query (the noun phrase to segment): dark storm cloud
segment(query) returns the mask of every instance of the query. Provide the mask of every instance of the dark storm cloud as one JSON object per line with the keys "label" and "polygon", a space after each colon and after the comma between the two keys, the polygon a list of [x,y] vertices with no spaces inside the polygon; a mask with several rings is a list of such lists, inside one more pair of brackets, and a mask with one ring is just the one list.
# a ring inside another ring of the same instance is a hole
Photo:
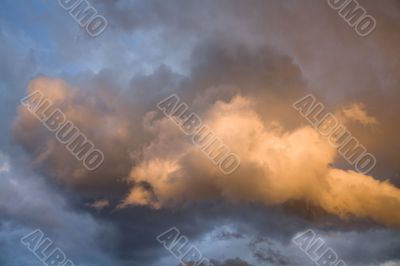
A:
{"label": "dark storm cloud", "polygon": [[[357,102],[367,103],[367,110],[381,121],[379,129],[366,129],[369,134],[362,134],[365,128],[349,125],[350,129],[355,131],[355,135],[380,158],[374,174],[378,177],[398,182],[399,170],[395,158],[400,157],[394,145],[400,128],[393,122],[397,113],[398,83],[396,76],[399,68],[398,57],[399,27],[396,19],[400,13],[399,7],[396,1],[387,0],[383,2],[367,1],[359,2],[378,20],[378,28],[367,38],[359,38],[335,12],[323,1],[287,1],[283,3],[263,1],[205,1],[200,4],[194,1],[173,1],[167,3],[163,1],[132,2],[126,1],[96,1],[107,7],[109,18],[117,20],[116,25],[120,25],[129,32],[143,28],[158,29],[168,48],[171,40],[178,37],[183,40],[177,47],[192,45],[192,36],[197,43],[209,38],[217,43],[222,51],[215,54],[213,64],[205,64],[216,78],[224,79],[224,71],[232,62],[222,61],[229,50],[229,46],[233,43],[245,46],[256,54],[261,52],[256,48],[268,44],[288,54],[298,63],[303,75],[311,85],[309,89],[324,96],[326,103],[334,106],[351,104]],[[253,58],[254,64],[250,72],[243,71],[242,77],[263,74],[262,69]],[[204,60],[204,48],[200,56],[191,59],[191,66],[201,65]],[[278,91],[287,90],[292,92],[297,86],[285,86]],[[129,12],[133,16],[119,16],[121,12]],[[385,108],[381,108],[381,102],[389,103]],[[222,97],[228,97],[229,93],[224,92]],[[238,73],[244,69],[237,68]],[[252,90],[246,87],[242,90]]]}

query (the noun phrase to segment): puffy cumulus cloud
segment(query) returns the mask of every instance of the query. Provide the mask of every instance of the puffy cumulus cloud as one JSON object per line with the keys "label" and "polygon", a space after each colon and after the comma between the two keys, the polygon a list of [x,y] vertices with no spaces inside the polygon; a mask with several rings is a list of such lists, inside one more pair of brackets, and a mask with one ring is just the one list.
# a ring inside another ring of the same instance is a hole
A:
{"label": "puffy cumulus cloud", "polygon": [[358,122],[365,126],[369,125],[370,126],[377,124],[378,122],[376,118],[367,114],[367,112],[365,109],[365,105],[361,103],[357,103],[346,107],[342,109],[340,114],[342,115],[344,120],[348,120]]}
{"label": "puffy cumulus cloud", "polygon": [[[267,205],[279,205],[294,201],[310,203],[329,213],[345,218],[351,216],[370,219],[388,226],[399,226],[399,218],[393,210],[398,206],[399,195],[397,189],[393,186],[356,173],[332,168],[338,156],[335,150],[310,127],[299,126],[300,116],[290,107],[296,95],[301,94],[305,86],[298,69],[288,57],[279,57],[270,50],[263,50],[256,61],[257,53],[249,52],[245,49],[223,49],[218,46],[201,46],[194,54],[197,63],[193,66],[191,79],[181,79],[163,67],[150,76],[136,76],[130,80],[135,92],[120,95],[116,92],[118,87],[107,71],[85,80],[85,89],[77,88],[59,79],[40,77],[30,81],[28,92],[40,91],[65,113],[105,154],[105,163],[94,172],[87,171],[80,162],[69,153],[26,108],[20,105],[13,129],[14,137],[33,157],[34,164],[40,171],[81,192],[103,198],[111,195],[119,199],[124,198],[119,207],[132,205],[149,206],[156,208],[168,207],[213,199],[225,199],[232,202],[255,202]],[[241,159],[241,166],[233,175],[223,176],[218,170],[189,139],[183,140],[183,133],[170,120],[148,110],[154,110],[159,96],[170,91],[179,91],[181,85],[187,87],[181,94],[198,110],[204,121]],[[209,68],[210,64],[220,66],[223,76],[215,75],[219,68]],[[157,92],[158,87],[165,85],[165,91]],[[359,206],[364,200],[372,205]],[[252,74],[254,68],[264,70]],[[294,90],[282,90],[286,85]],[[223,65],[234,66],[224,70]],[[126,176],[131,183],[126,183]]]}
{"label": "puffy cumulus cloud", "polygon": [[254,110],[254,101],[238,95],[229,102],[218,101],[203,115],[203,122],[211,128],[233,152],[240,155],[241,165],[232,175],[223,175],[188,138],[182,142],[183,134],[174,123],[167,118],[156,119],[153,112],[148,114],[144,124],[149,133],[156,136],[154,140],[144,148],[141,160],[132,168],[130,179],[135,185],[124,201],[123,205],[148,205],[155,208],[166,207],[214,198],[222,198],[235,202],[259,202],[269,205],[283,204],[292,200],[299,200],[311,203],[322,208],[329,213],[345,218],[351,216],[370,219],[388,226],[400,226],[400,215],[396,211],[400,205],[400,190],[387,182],[380,182],[371,177],[354,172],[336,169],[331,166],[335,159],[336,150],[311,127],[300,127],[291,131],[285,131],[276,120],[264,122]]}
{"label": "puffy cumulus cloud", "polygon": [[[301,166],[302,160],[309,160],[313,162],[309,169],[305,168],[310,175],[305,174],[304,178],[311,182],[318,179],[318,170],[322,170],[334,158],[334,151],[328,144],[321,141],[317,133],[308,128],[301,129],[291,134],[283,134],[276,122],[271,124],[268,129],[264,126],[261,119],[253,109],[253,102],[243,97],[237,96],[229,103],[218,101],[203,117],[204,124],[210,127],[214,132],[231,150],[240,155],[241,161],[240,167],[233,175],[221,175],[218,168],[211,164],[201,151],[188,140],[182,141],[182,131],[167,118],[150,120],[154,117],[149,112],[145,125],[149,132],[156,135],[155,140],[143,150],[143,160],[132,169],[130,177],[136,182],[144,182],[149,183],[154,191],[156,204],[167,205],[172,204],[176,201],[183,202],[188,199],[202,199],[222,195],[233,200],[241,200],[256,201],[260,199],[274,203],[282,203],[293,197],[300,198],[305,191],[297,187],[303,183],[299,180],[289,180],[295,173],[289,173],[279,177],[280,182],[274,182],[273,177],[282,173],[284,169],[289,171]],[[308,134],[312,135],[310,142],[317,141],[317,145],[311,146],[298,144],[298,140],[308,140]],[[281,160],[286,160],[295,167],[288,167]],[[289,192],[284,194],[276,193],[283,188]],[[315,156],[318,152],[327,153],[322,156]],[[151,190],[142,189],[149,194]],[[307,155],[308,158],[302,158],[301,155]],[[271,175],[271,179],[263,178]],[[133,196],[138,191],[134,189]]]}
{"label": "puffy cumulus cloud", "polygon": [[[118,197],[126,196],[120,207],[131,205],[151,206],[155,208],[210,199],[224,198],[233,201],[260,202],[269,205],[279,205],[294,200],[309,202],[343,218],[349,215],[373,219],[378,222],[392,225],[382,213],[377,212],[375,207],[360,209],[355,199],[350,207],[331,196],[333,180],[345,181],[344,176],[355,176],[356,180],[365,182],[365,198],[375,186],[390,187],[394,189],[385,189],[378,195],[371,193],[380,205],[385,195],[397,204],[397,190],[389,184],[374,182],[373,178],[363,176],[359,179],[356,173],[334,169],[330,165],[336,162],[336,152],[309,127],[298,127],[302,118],[289,107],[306,89],[299,66],[288,56],[280,56],[272,49],[257,49],[249,44],[226,43],[217,38],[209,43],[198,45],[191,57],[190,76],[182,78],[170,73],[167,67],[162,67],[152,75],[134,75],[129,85],[131,92],[118,93],[118,86],[106,71],[92,77],[80,79],[87,90],[74,87],[61,80],[43,77],[33,80],[28,87],[29,92],[40,90],[49,98],[97,145],[104,151],[106,158],[104,165],[95,172],[89,172],[60,144],[47,131],[36,118],[20,106],[13,130],[16,139],[33,156],[35,164],[41,171],[82,192],[89,192],[98,196],[111,195]],[[158,119],[156,114],[149,112],[141,124],[144,113],[155,108],[155,102],[168,92],[178,92],[198,109],[207,123],[242,159],[241,168],[231,176],[222,176],[218,171],[190,141],[182,141],[182,132],[167,119]],[[379,141],[369,139],[362,144],[379,146]],[[350,190],[349,186],[343,185],[339,193]],[[358,120],[365,113],[356,112]],[[129,177],[130,184],[125,183],[125,177]],[[232,98],[239,94],[244,96]]]}

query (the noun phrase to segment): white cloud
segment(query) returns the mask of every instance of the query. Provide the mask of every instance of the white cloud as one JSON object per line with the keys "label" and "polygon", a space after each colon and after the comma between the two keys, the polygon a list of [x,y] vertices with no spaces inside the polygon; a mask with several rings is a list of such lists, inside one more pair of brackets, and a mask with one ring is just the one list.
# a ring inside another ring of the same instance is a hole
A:
{"label": "white cloud", "polygon": [[0,173],[6,173],[10,171],[10,167],[8,159],[4,154],[0,153]]}

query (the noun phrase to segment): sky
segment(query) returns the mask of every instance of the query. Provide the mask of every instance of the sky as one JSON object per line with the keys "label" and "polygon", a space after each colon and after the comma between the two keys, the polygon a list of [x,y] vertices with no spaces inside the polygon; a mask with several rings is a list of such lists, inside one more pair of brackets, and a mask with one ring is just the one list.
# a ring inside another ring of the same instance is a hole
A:
{"label": "sky", "polygon": [[[208,261],[204,266],[315,265],[400,266],[400,128],[399,123],[400,103],[400,2],[396,0],[358,0],[358,4],[376,21],[376,26],[368,36],[361,36],[331,4],[340,4],[341,0],[94,0],[87,1],[108,24],[95,37],[63,7],[76,0],[1,0],[0,8],[0,266],[50,265],[36,256],[37,249],[46,237],[65,254],[65,261],[52,265],[77,266],[178,266],[181,262],[156,238],[171,228],[176,228],[189,242],[181,250],[195,247]],[[369,172],[361,170],[343,157],[338,139],[331,139],[306,118],[316,103],[323,105],[324,113],[330,113],[377,162]],[[41,118],[36,112],[45,98],[80,132],[105,158],[97,168],[87,169],[87,160],[78,157],[43,120],[50,114],[43,111]],[[221,170],[222,159],[218,162],[193,142],[193,135],[184,131],[184,122],[190,121],[199,126],[199,120],[239,160],[238,168],[228,175]],[[336,262],[325,264],[309,257],[292,239],[311,229],[337,256]],[[39,229],[44,235],[32,251],[20,239]],[[175,111],[180,103],[188,105],[179,123]],[[31,97],[35,92],[41,95],[36,103]],[[193,260],[188,265],[200,265]]]}

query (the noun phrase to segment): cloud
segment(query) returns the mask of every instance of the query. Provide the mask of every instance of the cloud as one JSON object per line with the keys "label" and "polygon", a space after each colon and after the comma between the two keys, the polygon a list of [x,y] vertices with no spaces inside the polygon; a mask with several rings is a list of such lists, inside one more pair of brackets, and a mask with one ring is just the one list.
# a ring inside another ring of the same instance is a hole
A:
{"label": "cloud", "polygon": [[87,204],[87,206],[95,209],[99,211],[110,206],[110,204],[108,200],[98,200],[90,204]]}
{"label": "cloud", "polygon": [[[34,166],[45,173],[54,176],[57,180],[68,186],[83,189],[94,194],[104,191],[112,195],[124,189],[120,177],[124,171],[124,167],[129,167],[129,154],[123,145],[132,139],[126,124],[118,113],[113,111],[112,102],[106,101],[107,91],[99,92],[102,96],[94,98],[85,97],[86,92],[68,85],[65,81],[53,78],[39,77],[31,81],[28,90],[28,94],[38,91],[42,93],[45,99],[51,100],[53,110],[59,107],[68,119],[101,150],[107,154],[104,163],[97,172],[91,172],[84,167],[55,137],[29,110],[21,104],[18,109],[19,115],[15,121],[12,128],[15,139],[23,145],[26,150],[34,155]],[[102,141],[106,139],[111,142],[106,143]]]}
{"label": "cloud", "polygon": [[389,261],[384,263],[383,263],[378,266],[398,266],[400,265],[400,261]]}
{"label": "cloud", "polygon": [[250,266],[252,265],[244,261],[239,258],[234,258],[236,259],[230,259],[226,260],[223,262],[212,261],[215,266]]}
{"label": "cloud", "polygon": [[0,173],[9,173],[10,171],[10,167],[8,159],[4,154],[0,153]]}
{"label": "cloud", "polygon": [[[29,250],[25,249],[19,241],[22,237],[36,229],[42,230],[57,246],[61,246],[64,252],[75,262],[84,265],[109,265],[114,259],[108,249],[115,238],[115,230],[111,224],[96,219],[92,216],[78,211],[61,195],[56,192],[54,188],[46,184],[42,178],[32,173],[18,170],[11,163],[9,171],[0,173],[0,214],[2,218],[0,225],[0,250],[8,255],[1,258],[5,260],[5,265],[17,265],[15,263],[22,265],[31,265],[36,258],[30,254]],[[108,237],[109,243],[100,241],[104,235]],[[86,229],[78,232],[77,227]],[[4,154],[0,153],[2,158],[8,158]]]}
{"label": "cloud", "polygon": [[261,238],[258,238],[250,243],[249,245],[250,249],[252,252],[254,257],[261,263],[270,263],[274,265],[296,265],[296,263],[292,261],[291,260],[291,259],[283,255],[282,255],[280,251],[274,247],[274,242],[270,240]]}
{"label": "cloud", "polygon": [[[230,202],[249,202],[262,203],[267,206],[282,205],[292,201],[307,202],[343,219],[354,217],[371,220],[390,227],[400,227],[400,217],[394,210],[399,207],[400,194],[397,188],[389,183],[377,181],[372,177],[332,167],[338,152],[324,139],[310,127],[306,126],[297,127],[287,130],[279,120],[265,118],[259,115],[263,112],[258,106],[259,102],[256,97],[233,94],[230,101],[217,100],[210,105],[207,93],[201,94],[193,100],[194,105],[200,108],[203,120],[241,159],[241,166],[234,174],[227,176],[221,174],[189,139],[183,140],[183,133],[167,118],[161,118],[152,111],[144,114],[142,125],[133,122],[141,119],[133,117],[123,107],[114,107],[105,97],[111,92],[106,89],[100,90],[97,98],[79,97],[88,93],[77,88],[73,88],[62,80],[40,77],[30,83],[28,92],[38,90],[53,101],[66,115],[72,121],[91,138],[94,143],[99,143],[107,158],[104,165],[97,172],[91,173],[85,170],[76,159],[71,156],[62,144],[51,138],[46,130],[35,117],[21,106],[13,129],[17,140],[23,144],[36,157],[34,161],[37,166],[54,176],[62,183],[80,189],[88,187],[98,195],[112,184],[117,195],[123,196],[123,192],[127,193],[119,207],[135,206],[150,206],[154,208],[173,207],[184,204],[220,199],[224,199]],[[124,170],[130,183],[128,184],[121,179],[115,180],[115,176],[124,177]],[[267,95],[262,98],[269,99],[271,95]],[[150,109],[144,105],[142,110]],[[257,88],[253,93],[259,94]],[[216,89],[224,90],[224,86]],[[371,203],[364,206],[365,201]],[[25,132],[38,132],[34,134]]]}
{"label": "cloud", "polygon": [[370,126],[374,125],[378,123],[375,117],[368,115],[363,104],[359,103],[357,103],[350,106],[346,107],[342,109],[342,114],[345,120],[348,120],[358,122],[366,126]]}
{"label": "cloud", "polygon": [[146,183],[151,187],[135,186],[124,201],[124,205],[149,205],[155,208],[166,207],[215,198],[222,198],[234,202],[259,202],[268,205],[279,205],[294,200],[309,202],[322,208],[327,212],[345,219],[352,216],[359,218],[367,218],[387,226],[400,226],[400,216],[396,211],[400,206],[400,190],[389,183],[375,180],[372,177],[331,167],[338,151],[310,127],[306,126],[290,131],[285,131],[276,121],[264,123],[254,109],[253,101],[238,95],[229,102],[216,102],[203,117],[205,124],[209,125],[220,138],[236,153],[241,156],[241,164],[238,170],[230,175],[222,175],[189,139],[182,141],[183,134],[168,118],[154,119],[145,123],[149,132],[157,136],[154,141],[144,148],[142,159],[131,171],[130,178],[135,184]]}

